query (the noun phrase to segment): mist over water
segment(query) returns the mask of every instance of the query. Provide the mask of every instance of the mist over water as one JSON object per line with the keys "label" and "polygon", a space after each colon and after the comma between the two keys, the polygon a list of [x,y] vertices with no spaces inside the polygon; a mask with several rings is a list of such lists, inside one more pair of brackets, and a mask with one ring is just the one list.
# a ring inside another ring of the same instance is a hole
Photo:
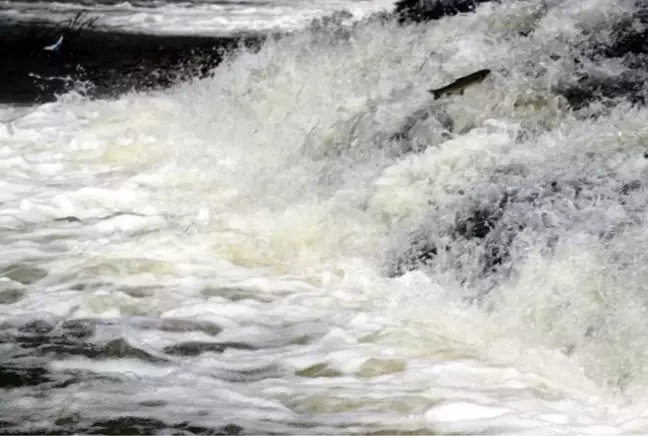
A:
{"label": "mist over water", "polygon": [[[612,40],[612,27],[634,13],[634,1],[569,0],[487,3],[472,12],[421,24],[400,25],[390,20],[368,19],[351,27],[332,24],[266,43],[258,53],[238,52],[214,70],[212,76],[153,93],[131,93],[112,100],[90,100],[71,92],[53,103],[30,108],[1,107],[0,144],[0,304],[2,367],[25,370],[32,382],[3,391],[0,430],[20,428],[107,432],[120,418],[136,428],[172,428],[179,432],[237,434],[440,434],[630,434],[648,431],[645,413],[647,377],[646,256],[647,110],[621,99],[597,99],[575,111],[557,90],[587,76],[621,76],[631,71],[621,60],[585,58],[583,47]],[[434,101],[427,91],[482,68],[492,69],[491,77],[461,95]],[[406,138],[392,135],[410,125]]]}

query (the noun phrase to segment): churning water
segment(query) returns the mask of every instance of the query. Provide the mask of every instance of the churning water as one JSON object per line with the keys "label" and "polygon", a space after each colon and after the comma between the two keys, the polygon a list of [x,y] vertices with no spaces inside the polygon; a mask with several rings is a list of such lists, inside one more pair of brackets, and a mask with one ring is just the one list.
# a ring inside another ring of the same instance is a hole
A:
{"label": "churning water", "polygon": [[357,18],[379,11],[392,8],[393,0],[188,0],[135,0],[131,1],[105,0],[88,1],[62,0],[57,2],[28,0],[24,1],[5,0],[0,2],[0,18],[20,20],[42,20],[61,21],[72,18],[79,13],[91,14],[97,19],[95,24],[104,27],[151,33],[178,34],[194,33],[219,35],[240,32],[299,29],[312,19],[343,10]]}
{"label": "churning water", "polygon": [[[258,53],[241,52],[214,70],[213,76],[154,93],[132,93],[113,100],[90,100],[72,92],[44,106],[0,108],[0,172],[0,309],[2,372],[21,375],[23,381],[1,393],[0,427],[106,432],[118,424],[134,431],[170,428],[179,433],[218,431],[227,434],[624,434],[648,432],[647,242],[648,109],[621,102],[596,103],[576,113],[553,90],[559,83],[576,81],[578,72],[621,74],[628,68],[618,61],[589,62],[578,51],[586,40],[605,41],[612,25],[633,14],[631,2],[615,0],[572,0],[484,3],[476,11],[424,24],[401,26],[389,20],[365,20],[351,28],[333,26],[267,42]],[[427,90],[482,68],[494,70],[486,81],[458,96],[433,101]]]}

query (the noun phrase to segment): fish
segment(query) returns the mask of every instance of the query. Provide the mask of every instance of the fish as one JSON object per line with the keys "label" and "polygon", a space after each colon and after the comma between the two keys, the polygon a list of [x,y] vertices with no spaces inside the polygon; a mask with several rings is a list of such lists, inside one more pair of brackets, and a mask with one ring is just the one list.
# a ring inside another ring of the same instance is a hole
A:
{"label": "fish", "polygon": [[42,50],[51,51],[56,51],[61,45],[63,41],[63,36],[60,36],[57,41],[53,44],[42,48],[44,49]]}
{"label": "fish", "polygon": [[463,95],[464,90],[468,87],[482,82],[492,71],[488,69],[483,69],[462,77],[443,87],[436,89],[432,89],[428,91],[433,94],[435,100],[447,95]]}

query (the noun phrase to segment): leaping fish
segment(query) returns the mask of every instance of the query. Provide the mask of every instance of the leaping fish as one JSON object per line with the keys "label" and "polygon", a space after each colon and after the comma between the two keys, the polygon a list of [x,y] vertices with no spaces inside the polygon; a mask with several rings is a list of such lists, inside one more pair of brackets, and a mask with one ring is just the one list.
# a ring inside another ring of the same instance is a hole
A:
{"label": "leaping fish", "polygon": [[43,50],[49,51],[53,51],[57,50],[60,46],[63,40],[63,36],[60,36],[57,41],[53,44],[45,47],[43,47]]}
{"label": "leaping fish", "polygon": [[470,86],[480,83],[490,74],[491,70],[487,69],[483,69],[463,77],[462,77],[443,87],[436,89],[434,89],[427,91],[433,94],[435,100],[447,95],[463,95],[465,89]]}

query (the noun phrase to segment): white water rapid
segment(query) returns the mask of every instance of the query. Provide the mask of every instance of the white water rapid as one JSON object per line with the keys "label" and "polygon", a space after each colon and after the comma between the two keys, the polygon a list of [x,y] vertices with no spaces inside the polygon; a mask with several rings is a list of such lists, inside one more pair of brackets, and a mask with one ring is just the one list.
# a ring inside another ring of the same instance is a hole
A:
{"label": "white water rapid", "polygon": [[[305,32],[267,44],[257,53],[242,53],[216,68],[212,77],[152,93],[131,93],[112,100],[89,100],[71,92],[48,105],[1,108],[0,145],[0,325],[12,338],[27,321],[48,322],[54,332],[80,325],[87,344],[119,343],[118,352],[45,352],[46,372],[71,382],[43,390],[31,385],[4,391],[0,420],[43,429],[73,423],[86,425],[125,416],[239,431],[243,434],[425,434],[610,435],[648,433],[648,321],[645,298],[648,280],[646,208],[648,109],[623,103],[574,113],[551,88],[574,77],[574,60],[586,34],[609,39],[607,28],[633,11],[626,1],[570,0],[480,4],[476,11],[416,26],[374,21],[336,32]],[[503,219],[501,268],[484,273],[486,248],[480,239],[456,237],[456,222],[476,208],[497,206],[505,194],[513,198]],[[389,275],[389,265],[412,244],[408,235],[418,233],[440,247],[427,266]],[[482,68],[494,71],[484,82],[460,95],[433,101],[427,90]],[[408,139],[390,140],[409,114],[428,107],[431,115],[413,126]],[[622,73],[624,65],[610,61],[589,68]],[[0,345],[6,356],[17,352],[11,341]],[[26,350],[19,360],[39,359]]]}

